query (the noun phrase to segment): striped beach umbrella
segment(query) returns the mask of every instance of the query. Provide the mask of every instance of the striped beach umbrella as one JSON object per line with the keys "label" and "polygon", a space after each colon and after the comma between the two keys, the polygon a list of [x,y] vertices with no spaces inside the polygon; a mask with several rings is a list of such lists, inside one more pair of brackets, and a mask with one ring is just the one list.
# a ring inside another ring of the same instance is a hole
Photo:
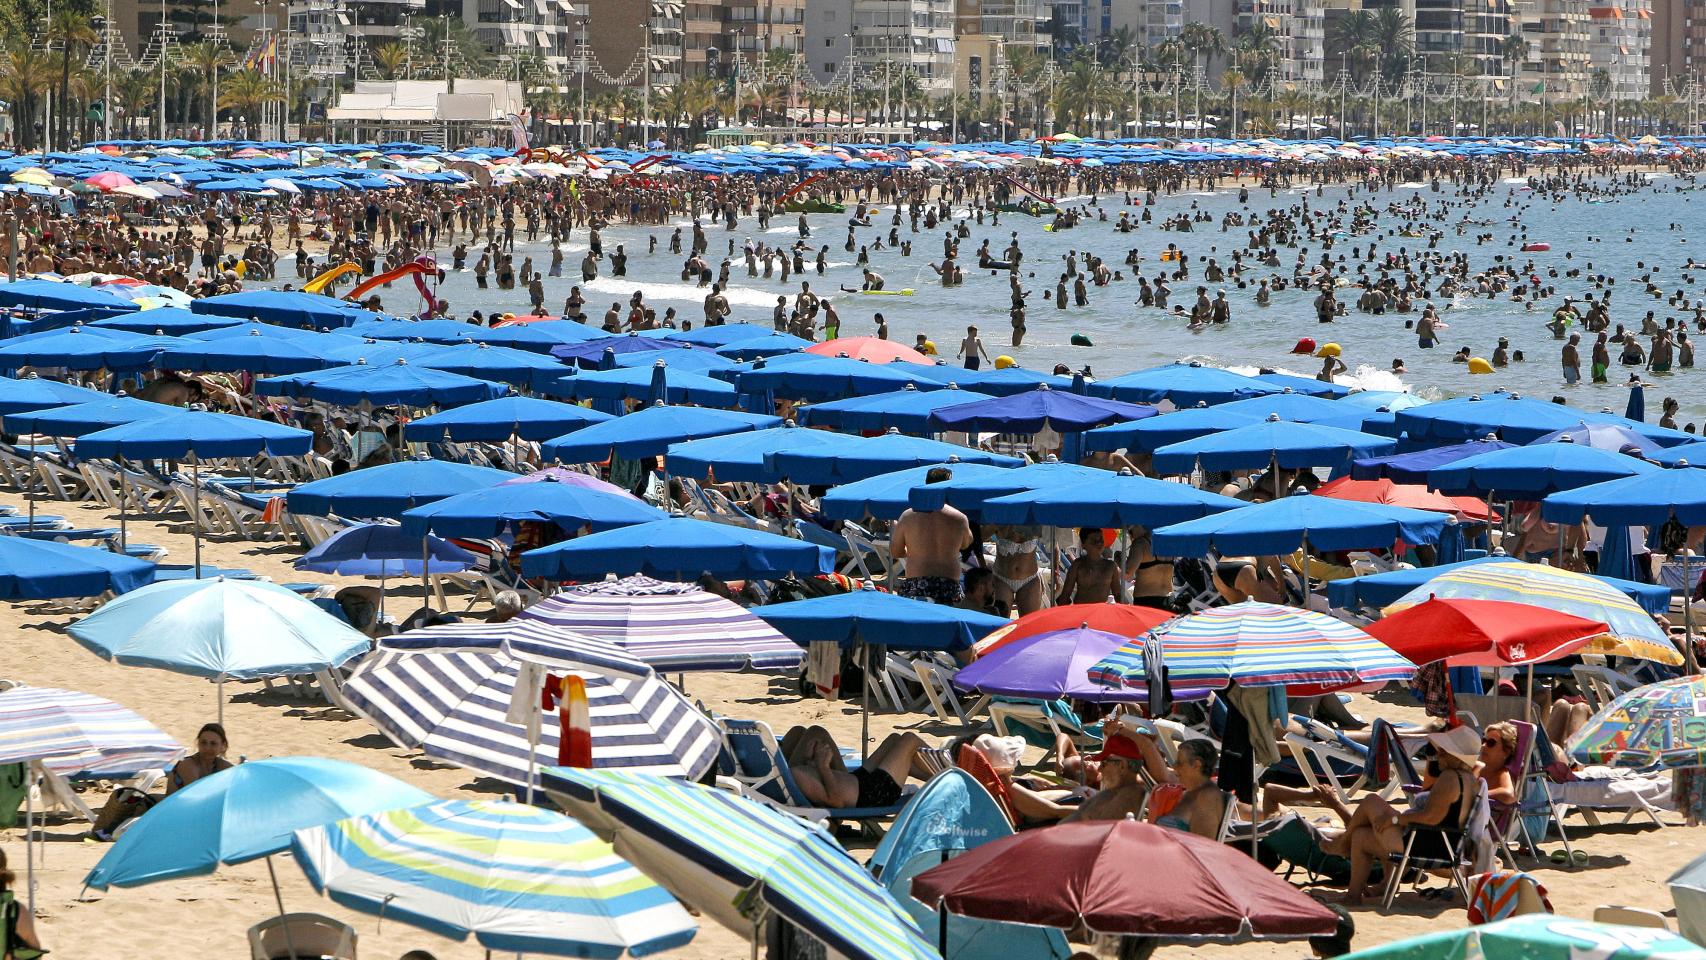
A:
{"label": "striped beach umbrella", "polygon": [[653,668],[615,644],[546,622],[518,619],[500,623],[450,623],[416,629],[382,639],[379,647],[384,650],[413,652],[448,651],[499,653],[517,660],[560,670],[584,670],[612,676],[644,678],[652,674]]}
{"label": "striped beach umbrella", "polygon": [[1384,609],[1391,614],[1417,605],[1431,598],[1497,600],[1535,605],[1608,624],[1612,637],[1619,641],[1617,648],[1590,645],[1583,653],[1612,653],[1671,663],[1682,662],[1673,645],[1647,612],[1626,594],[1598,578],[1541,564],[1513,561],[1456,566],[1416,587]]}
{"label": "striped beach umbrella", "polygon": [[509,802],[451,800],[362,816],[296,832],[295,858],[314,887],[346,907],[402,921],[461,942],[471,935],[489,951],[595,958],[637,957],[685,945],[694,937],[698,925],[674,899],[580,823],[555,812]]}
{"label": "striped beach umbrella", "polygon": [[[543,723],[536,747],[531,747],[526,718],[510,713],[521,662],[500,653],[442,652],[383,652],[366,660],[348,680],[343,691],[351,708],[374,724],[394,743],[518,785],[526,785],[531,768],[558,763],[560,732],[556,723]],[[611,678],[583,672],[590,704],[593,766],[697,779],[714,765],[720,742],[717,726],[669,685],[655,676],[642,679]]]}
{"label": "striped beach umbrella", "polygon": [[146,770],[170,766],[186,753],[183,747],[136,712],[112,701],[85,693],[54,688],[19,687],[0,693],[0,763],[40,761],[46,769],[63,776],[125,778]]}
{"label": "striped beach umbrella", "polygon": [[640,575],[619,580],[583,585],[558,593],[522,611],[520,618],[611,643],[663,673],[738,670],[793,670],[802,662],[802,649],[743,606],[689,584],[664,582]]}
{"label": "striped beach umbrella", "polygon": [[898,903],[823,828],[719,789],[624,771],[558,768],[544,771],[544,787],[559,804],[601,836],[612,840],[617,852],[657,880],[685,903],[745,938],[762,937],[767,915],[772,913],[847,960],[938,960],[940,956]]}
{"label": "striped beach umbrella", "polygon": [[[1310,685],[1338,686],[1408,680],[1417,668],[1374,637],[1347,623],[1318,612],[1254,601],[1247,601],[1183,616],[1157,627],[1152,635],[1159,639],[1170,683],[1177,688],[1219,688],[1236,681],[1240,686]],[[1090,679],[1103,683],[1137,685],[1149,683],[1141,639],[1126,644],[1090,668]]]}

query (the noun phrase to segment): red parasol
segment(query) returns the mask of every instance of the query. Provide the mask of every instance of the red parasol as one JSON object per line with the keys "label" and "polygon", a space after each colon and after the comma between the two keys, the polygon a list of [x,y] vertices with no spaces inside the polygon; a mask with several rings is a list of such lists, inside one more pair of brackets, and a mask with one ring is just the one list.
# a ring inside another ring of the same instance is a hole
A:
{"label": "red parasol", "polygon": [[1452,598],[1431,598],[1422,603],[1386,617],[1366,627],[1365,631],[1417,665],[1443,660],[1450,666],[1513,666],[1547,661],[1574,653],[1611,629],[1604,623],[1564,613],[1546,607],[1506,601]]}
{"label": "red parasol", "polygon": [[1351,501],[1381,504],[1453,514],[1469,520],[1486,521],[1499,519],[1497,515],[1484,501],[1477,498],[1448,496],[1431,490],[1421,484],[1399,484],[1385,478],[1374,480],[1358,480],[1348,477],[1342,477],[1324,484],[1315,491],[1316,495]]}
{"label": "red parasol", "polygon": [[1173,618],[1173,614],[1155,608],[1103,602],[1074,604],[1046,608],[1020,617],[1011,624],[992,632],[976,645],[978,656],[984,656],[1014,641],[1028,637],[1087,625],[1092,629],[1135,639]]}
{"label": "red parasol", "polygon": [[933,364],[933,360],[914,349],[903,344],[868,336],[838,338],[811,345],[805,348],[805,352],[832,357],[843,355],[856,360],[865,360],[872,363],[887,363],[897,359],[927,365]]}
{"label": "red parasol", "polygon": [[926,905],[964,916],[1067,929],[1082,923],[1094,933],[1200,940],[1296,939],[1333,933],[1337,925],[1337,915],[1237,850],[1190,833],[1131,820],[1067,823],[991,841],[914,877],[910,895]]}
{"label": "red parasol", "polygon": [[493,329],[515,325],[527,325],[535,323],[557,321],[565,319],[561,316],[547,315],[523,315],[497,321],[492,324]]}

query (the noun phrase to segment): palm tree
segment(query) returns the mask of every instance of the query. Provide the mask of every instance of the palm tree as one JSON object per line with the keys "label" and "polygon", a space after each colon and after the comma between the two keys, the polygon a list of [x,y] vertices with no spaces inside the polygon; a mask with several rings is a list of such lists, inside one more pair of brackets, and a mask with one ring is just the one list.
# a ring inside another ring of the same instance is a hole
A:
{"label": "palm tree", "polygon": [[1328,58],[1338,57],[1343,67],[1351,73],[1353,80],[1359,83],[1366,79],[1366,71],[1373,63],[1378,53],[1375,15],[1367,10],[1359,10],[1345,15],[1337,20],[1328,45]]}
{"label": "palm tree", "polygon": [[1184,25],[1179,36],[1180,42],[1191,55],[1193,62],[1200,62],[1205,69],[1211,68],[1215,56],[1225,52],[1227,48],[1225,35],[1217,28],[1202,22],[1192,22]]}
{"label": "palm tree", "polygon": [[48,25],[49,49],[56,43],[60,48],[60,75],[55,122],[55,141],[63,144],[69,131],[65,105],[69,102],[70,88],[71,62],[74,55],[99,41],[101,37],[94,29],[88,17],[79,11],[62,7],[54,13]]}
{"label": "palm tree", "polygon": [[1258,20],[1239,36],[1236,46],[1239,63],[1248,68],[1248,76],[1259,85],[1267,78],[1280,57],[1280,42],[1277,32],[1264,21]]}
{"label": "palm tree", "polygon": [[445,42],[448,36],[450,51],[449,56],[452,72],[459,67],[469,72],[460,75],[482,75],[490,69],[493,61],[493,53],[461,16],[435,17],[418,16],[407,18],[406,25],[419,30],[421,47],[435,66],[434,73],[442,73],[445,56]]}
{"label": "palm tree", "polygon": [[232,63],[234,59],[229,50],[211,41],[202,41],[182,47],[181,62],[188,72],[187,80],[193,92],[199,92],[199,87],[206,85],[209,95],[205,116],[204,129],[211,131],[216,127],[218,104],[213,102],[214,78],[222,68]]}
{"label": "palm tree", "polygon": [[404,79],[409,61],[409,52],[403,44],[395,42],[388,42],[377,46],[372,51],[372,57],[375,68],[383,79],[388,80]]}
{"label": "palm tree", "polygon": [[1384,75],[1388,81],[1399,82],[1408,69],[1414,50],[1414,30],[1410,19],[1395,7],[1382,7],[1374,17],[1375,42],[1379,51]]}
{"label": "palm tree", "polygon": [[242,117],[258,117],[264,104],[282,102],[284,97],[279,85],[256,70],[244,69],[233,72],[227,79],[221,90],[218,106],[234,110]]}
{"label": "palm tree", "polygon": [[136,118],[150,114],[158,96],[157,74],[150,70],[139,68],[115,73],[113,80],[114,97],[123,116],[125,136],[134,138],[137,134]]}
{"label": "palm tree", "polygon": [[[21,41],[10,46],[0,58],[0,98],[12,104],[16,143],[20,149],[31,149],[39,143],[36,138],[37,120],[43,105],[43,95],[51,91],[51,68],[48,55],[34,49]],[[40,128],[45,132],[46,126],[43,120]]]}
{"label": "palm tree", "polygon": [[1231,105],[1231,120],[1230,135],[1234,138],[1239,137],[1239,97],[1240,89],[1246,84],[1246,78],[1242,71],[1234,67],[1223,72],[1221,80],[1222,84],[1229,94]]}
{"label": "palm tree", "polygon": [[1522,63],[1528,58],[1531,48],[1530,43],[1518,32],[1513,32],[1500,41],[1499,55],[1510,72],[1511,88],[1511,104],[1514,108],[1517,102],[1518,75]]}

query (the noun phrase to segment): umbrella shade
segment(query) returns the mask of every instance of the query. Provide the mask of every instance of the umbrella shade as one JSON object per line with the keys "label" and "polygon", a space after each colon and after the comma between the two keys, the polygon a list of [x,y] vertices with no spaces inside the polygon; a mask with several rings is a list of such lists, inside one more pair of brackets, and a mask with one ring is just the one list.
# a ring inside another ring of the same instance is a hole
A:
{"label": "umbrella shade", "polygon": [[132,666],[145,666],[210,678],[252,679],[314,672],[341,664],[370,650],[368,638],[290,590],[271,582],[217,579],[171,581],[152,584],[115,599],[68,628],[71,636],[87,649],[105,659]]}
{"label": "umbrella shade", "polygon": [[[363,661],[343,688],[349,705],[396,744],[521,786],[529,782],[530,771],[559,762],[559,724],[542,723],[536,747],[531,747],[526,724],[508,719],[522,662],[501,653],[429,651],[425,652],[382,652]],[[697,779],[715,765],[721,739],[716,725],[660,678],[614,678],[588,672],[574,672],[585,681],[590,708],[593,766]]]}
{"label": "umbrella shade", "polygon": [[946,467],[960,480],[1008,469],[980,464],[963,464],[951,461],[899,471],[861,481],[834,487],[820,499],[820,506],[824,514],[832,519],[861,520],[868,516],[892,521],[911,508],[910,499],[913,489],[925,485],[928,473],[938,467]]}
{"label": "umbrella shade", "polygon": [[910,364],[904,361],[890,363],[890,368],[904,369],[926,379],[951,387],[956,387],[990,396],[1008,396],[1032,391],[1044,383],[1055,389],[1068,390],[1073,385],[1071,378],[1029,370],[1017,366],[1002,368],[985,368],[976,371],[941,361],[927,365]]}
{"label": "umbrella shade", "polygon": [[137,308],[135,304],[109,291],[67,282],[43,279],[25,279],[7,283],[0,283],[0,306],[35,308],[39,310],[67,311],[100,308],[121,312],[133,312]]}
{"label": "umbrella shade", "polygon": [[31,375],[21,378],[0,378],[0,417],[104,399],[106,395],[96,390]]}
{"label": "umbrella shade", "polygon": [[428,802],[433,797],[413,786],[354,763],[306,756],[272,758],[242,763],[196,781],[166,797],[126,830],[84,879],[93,888],[129,887],[176,878],[211,874],[221,865],[238,864],[288,850],[294,831],[384,809]]}
{"label": "umbrella shade", "polygon": [[1476,958],[1480,960],[1581,960],[1588,957],[1621,960],[1706,960],[1706,950],[1666,930],[1602,924],[1545,913],[1517,917],[1493,923],[1432,933],[1387,944],[1346,955],[1342,960],[1440,960],[1444,958]]}
{"label": "umbrella shade", "polygon": [[178,336],[239,325],[243,322],[233,318],[196,314],[181,307],[162,307],[148,310],[111,316],[90,323],[91,327],[121,330],[142,334],[160,333],[165,335]]}
{"label": "umbrella shade", "polygon": [[[713,348],[748,340],[763,338],[774,334],[772,328],[744,322],[736,322],[713,326],[704,326],[691,330],[679,330],[662,333],[657,338]],[[802,345],[810,342],[802,340]]]}
{"label": "umbrella shade", "polygon": [[585,407],[530,397],[511,396],[464,405],[409,422],[403,430],[406,440],[430,442],[448,439],[459,442],[507,442],[513,437],[528,441],[545,440],[592,424],[614,419],[611,415]]}
{"label": "umbrella shade", "polygon": [[991,399],[993,395],[962,390],[955,386],[933,391],[920,391],[911,385],[901,390],[866,396],[859,396],[803,407],[798,412],[799,421],[804,425],[848,431],[899,429],[904,432],[918,434],[935,431],[928,420],[932,412],[943,407]]}
{"label": "umbrella shade", "polygon": [[1435,442],[1458,442],[1484,437],[1495,432],[1506,442],[1527,444],[1556,431],[1572,429],[1587,423],[1610,423],[1623,426],[1640,435],[1673,445],[1692,441],[1689,435],[1607,413],[1585,411],[1553,403],[1505,395],[1474,396],[1432,403],[1397,411],[1394,419],[1396,429],[1408,433],[1412,440],[1429,440]]}
{"label": "umbrella shade", "polygon": [[1706,466],[1706,442],[1697,442],[1670,447],[1650,455],[1649,459],[1668,467],[1682,465]]}
{"label": "umbrella shade", "polygon": [[1542,517],[1553,522],[1578,523],[1588,516],[1597,524],[1610,527],[1641,525],[1661,526],[1672,517],[1686,526],[1706,525],[1706,472],[1683,466],[1598,483],[1552,494],[1541,505]]}
{"label": "umbrella shade", "polygon": [[853,396],[896,391],[912,383],[918,391],[940,389],[941,384],[888,366],[841,357],[828,357],[803,353],[772,358],[741,373],[735,379],[737,389],[743,393],[761,394],[768,391],[775,396],[815,401],[831,401]]}
{"label": "umbrella shade", "polygon": [[674,899],[578,822],[553,811],[508,802],[451,800],[373,813],[298,831],[294,839],[295,857],[312,886],[346,907],[402,921],[456,941],[472,936],[486,950],[563,956],[611,958],[646,955],[687,944],[698,925]]}
{"label": "umbrella shade", "polygon": [[1572,427],[1552,432],[1538,438],[1532,443],[1536,445],[1565,439],[1578,445],[1612,452],[1633,453],[1646,457],[1663,449],[1665,445],[1626,427],[1615,423],[1583,423]]}
{"label": "umbrella shade", "polygon": [[1127,637],[1082,626],[1027,636],[985,651],[976,661],[957,672],[953,681],[960,689],[993,695],[1045,699],[1071,698],[1089,701],[1137,701],[1147,698],[1146,689],[1130,687],[1111,688],[1088,680],[1089,668],[1126,643]]}
{"label": "umbrella shade", "polygon": [[1172,614],[1155,608],[1106,602],[1069,604],[1045,608],[1022,616],[1013,622],[986,635],[976,646],[980,656],[996,651],[1009,644],[1025,638],[1081,626],[1131,639],[1139,638],[1172,618]]}
{"label": "umbrella shade", "polygon": [[506,383],[538,391],[545,390],[563,376],[567,368],[557,360],[529,351],[480,343],[462,342],[427,350],[412,360],[420,365],[481,379]]}
{"label": "umbrella shade", "polygon": [[[1416,666],[1362,630],[1325,614],[1253,600],[1175,618],[1153,631],[1161,645],[1170,683],[1179,688],[1219,688],[1233,681],[1242,686],[1307,685],[1334,686],[1408,680]],[[1145,685],[1149,679],[1141,641],[1130,641],[1090,669],[1090,679],[1107,684]]]}
{"label": "umbrella shade", "polygon": [[1185,474],[1199,467],[1208,470],[1258,469],[1275,464],[1282,469],[1346,466],[1351,459],[1389,452],[1397,442],[1392,439],[1324,424],[1288,423],[1270,417],[1266,421],[1160,447],[1154,451],[1153,461],[1158,472]]}
{"label": "umbrella shade", "polygon": [[514,474],[492,468],[434,460],[420,459],[386,464],[350,472],[294,487],[287,495],[287,504],[292,513],[316,516],[338,515],[364,518],[375,517],[398,518],[407,510],[477,488],[493,486],[516,478]]}
{"label": "umbrella shade", "polygon": [[775,579],[788,574],[807,576],[835,572],[835,551],[831,548],[755,529],[683,517],[670,517],[581,537],[526,552],[522,556],[523,576],[562,580],[588,580],[611,574],[622,576],[639,574],[677,581],[693,580],[705,573],[723,579]]}
{"label": "umbrella shade", "polygon": [[1398,540],[1411,545],[1436,543],[1448,518],[1438,513],[1299,494],[1152,530],[1153,549],[1158,556],[1206,556],[1211,548],[1225,555],[1269,556],[1294,552],[1306,539],[1312,552],[1389,547]]}
{"label": "umbrella shade", "polygon": [[73,326],[68,329],[49,331],[39,335],[22,337],[0,346],[0,367],[63,367],[76,370],[129,369],[151,366],[162,352],[182,343],[175,337],[150,336],[115,330]]}
{"label": "umbrella shade", "polygon": [[1155,416],[1158,411],[1153,407],[1056,390],[1045,385],[1031,391],[994,399],[941,408],[931,414],[930,422],[935,429],[974,432],[1015,433],[1036,433],[1048,426],[1060,433],[1080,432],[1103,425]]}
{"label": "umbrella shade", "polygon": [[[1349,387],[1339,384],[1328,383],[1308,377],[1276,372],[1263,372],[1254,375],[1253,379],[1275,386],[1285,391],[1311,397],[1338,398],[1348,395],[1351,391]],[[1372,409],[1383,404],[1375,403],[1368,408]],[[1392,390],[1384,393],[1398,393]]]}
{"label": "umbrella shade", "polygon": [[560,767],[543,772],[543,784],[554,800],[601,836],[611,839],[618,853],[658,880],[681,899],[734,932],[751,939],[762,920],[751,912],[755,901],[850,960],[940,960],[906,912],[823,828],[727,792],[702,785],[614,770],[578,770]]}
{"label": "umbrella shade", "polygon": [[782,419],[774,416],[703,408],[656,405],[607,422],[586,427],[548,441],[541,448],[544,456],[566,463],[600,462],[613,455],[632,459],[663,454],[671,444],[708,437],[780,426]]}
{"label": "umbrella shade", "polygon": [[669,448],[666,461],[670,474],[704,482],[714,473],[718,482],[767,482],[777,476],[765,466],[768,457],[780,451],[799,451],[837,448],[849,442],[849,437],[822,430],[796,428],[790,420],[777,427],[713,437],[673,444]]}
{"label": "umbrella shade", "polygon": [[1089,386],[1092,394],[1130,402],[1157,403],[1168,401],[1179,407],[1195,407],[1198,403],[1212,405],[1253,396],[1279,393],[1283,388],[1247,376],[1193,362],[1169,364],[1099,381]]}
{"label": "umbrella shade", "polygon": [[348,576],[382,577],[421,576],[429,572],[441,574],[459,573],[477,567],[481,561],[478,556],[445,540],[431,536],[423,537],[406,535],[396,525],[368,523],[350,527],[338,532],[293,562],[295,569]]}
{"label": "umbrella shade", "polygon": [[99,596],[109,591],[121,595],[154,581],[155,563],[104,549],[15,536],[0,537],[0,599],[10,601]]}
{"label": "umbrella shade", "polygon": [[212,459],[255,456],[264,453],[274,457],[302,456],[310,451],[314,439],[311,432],[257,419],[192,409],[178,409],[158,418],[136,421],[83,435],[75,442],[74,451],[82,459],[127,457],[133,459]]}
{"label": "umbrella shade", "polygon": [[772,478],[786,478],[798,484],[832,485],[863,480],[900,470],[941,463],[952,458],[963,462],[1016,468],[1026,462],[1020,458],[1000,455],[957,444],[908,436],[892,431],[884,435],[868,438],[843,438],[833,445],[819,445],[804,449],[784,448],[765,456],[765,471]]}
{"label": "umbrella shade", "polygon": [[[1025,832],[983,844],[913,878],[912,897],[955,914],[1066,929],[1082,924],[1095,933],[1200,940],[1295,939],[1333,932],[1338,923],[1336,914],[1233,848],[1189,833],[1131,820],[1068,823],[1045,830]],[[1039,877],[1049,877],[1047,884],[1030,882]]]}
{"label": "umbrella shade", "polygon": [[[1449,570],[1482,563],[1516,563],[1517,559],[1498,554],[1463,561],[1421,568],[1395,570],[1390,572],[1327,582],[1328,599],[1331,605],[1341,607],[1365,606],[1381,607],[1394,603],[1406,594]],[[1662,614],[1669,608],[1670,592],[1668,587],[1594,576],[1600,581],[1623,593],[1648,612]]]}
{"label": "umbrella shade", "polygon": [[147,770],[169,767],[186,752],[172,738],[132,710],[112,701],[77,691],[21,686],[0,693],[0,764],[40,761],[49,770],[65,777],[109,777],[117,780]]}
{"label": "umbrella shade", "polygon": [[1117,475],[1111,471],[1061,462],[1051,457],[1041,462],[1009,470],[969,472],[956,469],[952,479],[936,483],[921,484],[913,488],[908,497],[910,508],[920,510],[938,510],[947,503],[965,511],[976,511],[989,499],[1033,490],[1079,488],[1107,483]]}
{"label": "umbrella shade", "polygon": [[610,642],[586,636],[545,623],[515,619],[499,623],[451,623],[419,628],[385,638],[379,644],[386,651],[495,653],[521,662],[538,664],[549,668],[588,671],[615,677],[646,678],[654,674],[652,667],[625,652]]}
{"label": "umbrella shade", "polygon": [[863,644],[881,644],[893,650],[933,650],[954,652],[970,648],[977,640],[1008,623],[1006,619],[978,612],[910,599],[868,588],[847,593],[760,607],[753,612],[802,647],[815,642],[833,642],[845,648]]}
{"label": "umbrella shade", "polygon": [[356,322],[361,313],[351,304],[331,297],[300,292],[255,290],[197,299],[191,306],[192,312],[258,320],[286,326],[316,328],[341,328]]}
{"label": "umbrella shade", "polygon": [[1247,506],[1245,502],[1195,488],[1186,484],[1121,473],[1098,485],[1069,488],[1056,486],[984,500],[980,517],[988,523],[1029,524],[1060,527],[1152,527],[1181,522]]}
{"label": "umbrella shade", "polygon": [[1661,468],[1630,456],[1563,441],[1489,452],[1430,470],[1428,484],[1435,489],[1452,494],[1498,494],[1510,498],[1538,499],[1555,492],[1657,471]]}
{"label": "umbrella shade", "polygon": [[1146,452],[1151,452],[1161,447],[1263,422],[1263,417],[1251,413],[1228,409],[1230,403],[1210,407],[1192,408],[1142,420],[1112,424],[1087,431],[1084,438],[1086,449],[1093,451],[1111,451],[1125,449]]}
{"label": "umbrella shade", "polygon": [[1414,663],[1423,664],[1444,660],[1449,667],[1513,666],[1544,662],[1581,651],[1590,641],[1609,632],[1605,624],[1542,607],[1503,601],[1435,598],[1369,624],[1364,631]]}
{"label": "umbrella shade", "polygon": [[255,390],[264,395],[287,396],[349,406],[366,402],[373,405],[446,406],[488,400],[507,395],[511,389],[507,386],[423,366],[412,366],[402,360],[392,364],[372,366],[360,363],[260,381]]}
{"label": "umbrella shade", "polygon": [[1692,769],[1706,766],[1706,677],[1696,675],[1650,684],[1622,694],[1589,719],[1566,746],[1572,758],[1583,765],[1599,764],[1628,768]]}
{"label": "umbrella shade", "polygon": [[598,338],[554,346],[549,350],[552,356],[587,369],[596,369],[606,354],[622,355],[694,349],[690,344],[636,333],[631,333],[623,336],[603,336]]}
{"label": "umbrella shade", "polygon": [[1392,614],[1435,597],[1510,601],[1540,606],[1607,624],[1613,636],[1643,652],[1626,654],[1667,662],[1679,662],[1674,646],[1642,607],[1614,586],[1599,578],[1538,564],[1512,561],[1458,566],[1432,578],[1408,592],[1385,609]]}
{"label": "umbrella shade", "polygon": [[525,609],[519,618],[606,641],[623,649],[661,673],[743,670],[793,670],[802,661],[801,649],[743,606],[689,584],[662,582],[640,575],[609,582],[587,584],[562,591]]}
{"label": "umbrella shade", "polygon": [[536,470],[528,474],[512,477],[499,485],[518,485],[553,481],[630,498],[636,501],[641,501],[627,490],[589,474],[558,466],[553,466]]}
{"label": "umbrella shade", "polygon": [[803,352],[829,357],[847,357],[879,364],[899,360],[922,364],[929,364],[931,359],[910,346],[871,336],[857,336],[839,338],[805,346]]}
{"label": "umbrella shade", "polygon": [[74,437],[116,426],[180,412],[179,408],[120,395],[70,405],[3,416],[4,429],[9,433],[65,437]]}
{"label": "umbrella shade", "polygon": [[720,358],[738,361],[755,360],[796,353],[813,342],[787,333],[778,332],[765,336],[738,340],[715,348],[716,355]]}
{"label": "umbrella shade", "polygon": [[737,392],[729,383],[700,373],[671,369],[662,360],[652,366],[618,367],[609,370],[585,371],[569,376],[556,376],[544,392],[579,400],[591,399],[648,401],[657,399],[654,390],[654,379],[660,375],[664,378],[664,401],[671,404],[690,404],[717,407],[733,407],[737,401]]}
{"label": "umbrella shade", "polygon": [[403,512],[402,531],[415,537],[430,532],[453,537],[493,537],[512,524],[525,521],[554,523],[570,532],[586,525],[597,531],[666,518],[664,512],[631,498],[551,480],[537,483],[493,486],[463,493]]}
{"label": "umbrella shade", "polygon": [[1314,491],[1315,495],[1356,502],[1371,503],[1452,514],[1471,520],[1496,520],[1499,516],[1483,501],[1469,497],[1451,497],[1429,490],[1422,484],[1400,484],[1388,479],[1359,480],[1348,476],[1342,476],[1319,487]]}
{"label": "umbrella shade", "polygon": [[[194,371],[245,372],[270,375],[299,373],[323,369],[334,364],[327,356],[329,348],[344,343],[345,337],[321,337],[317,343],[266,335],[262,330],[250,328],[245,335],[208,339],[186,339],[182,344],[163,351],[155,363],[160,369]],[[195,314],[186,314],[197,319],[228,319]],[[142,316],[163,311],[148,311]]]}

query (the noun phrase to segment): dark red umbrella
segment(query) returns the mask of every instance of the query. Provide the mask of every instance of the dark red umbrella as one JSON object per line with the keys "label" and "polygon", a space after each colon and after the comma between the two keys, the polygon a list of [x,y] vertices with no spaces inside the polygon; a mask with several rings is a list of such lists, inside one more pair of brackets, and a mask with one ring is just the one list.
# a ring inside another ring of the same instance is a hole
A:
{"label": "dark red umbrella", "polygon": [[1186,832],[1127,819],[1064,824],[992,841],[919,874],[912,880],[911,895],[926,905],[964,916],[1068,929],[1082,923],[1093,933],[1178,939],[1295,939],[1333,933],[1338,922],[1335,914],[1235,849]]}
{"label": "dark red umbrella", "polygon": [[1450,666],[1511,666],[1543,662],[1574,653],[1594,639],[1608,634],[1610,628],[1606,624],[1540,606],[1508,601],[1433,597],[1422,603],[1385,617],[1366,627],[1365,631],[1417,665],[1443,660]]}

